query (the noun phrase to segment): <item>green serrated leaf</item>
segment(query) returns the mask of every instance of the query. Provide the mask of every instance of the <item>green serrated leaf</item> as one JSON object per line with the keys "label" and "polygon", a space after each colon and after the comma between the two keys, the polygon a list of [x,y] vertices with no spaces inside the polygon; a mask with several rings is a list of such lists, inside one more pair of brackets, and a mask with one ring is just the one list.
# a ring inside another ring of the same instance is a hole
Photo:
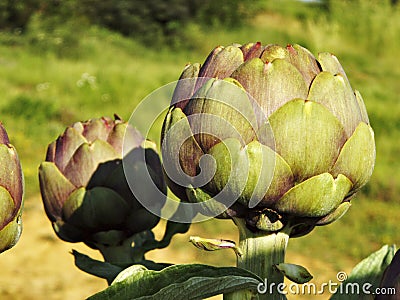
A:
{"label": "green serrated leaf", "polygon": [[[366,297],[366,294],[362,295],[363,291],[363,286],[368,288],[369,292],[373,293],[374,289],[378,287],[383,273],[386,268],[390,263],[396,251],[395,245],[385,245],[380,249],[373,253],[356,265],[349,275],[349,276],[338,288],[335,294],[329,299],[334,300],[352,300],[365,299],[359,297],[361,296]],[[360,292],[359,294],[352,292],[353,290],[358,288]]]}
{"label": "green serrated leaf", "polygon": [[169,299],[176,300],[202,299],[223,293],[228,293],[243,289],[255,289],[261,280],[258,276],[246,270],[233,267],[216,267],[198,264],[186,264],[184,265],[176,265],[166,268],[161,271],[143,270],[135,269],[131,276],[120,282],[117,282],[105,290],[96,294],[89,298],[91,300],[110,300],[115,299],[122,300],[126,299],[147,300]]}
{"label": "green serrated leaf", "polygon": [[111,283],[114,279],[123,269],[123,268],[112,264],[107,262],[104,262],[90,258],[90,257],[79,252],[73,249],[72,253],[75,259],[75,265],[81,270],[92,275],[102,278],[106,279],[108,283]]}

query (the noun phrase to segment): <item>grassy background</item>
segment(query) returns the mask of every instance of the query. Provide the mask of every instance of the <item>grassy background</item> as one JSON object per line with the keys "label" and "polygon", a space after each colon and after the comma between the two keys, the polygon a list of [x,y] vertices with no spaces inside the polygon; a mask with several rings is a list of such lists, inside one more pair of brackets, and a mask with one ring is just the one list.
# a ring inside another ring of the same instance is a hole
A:
{"label": "grassy background", "polygon": [[[286,1],[270,1],[265,3],[263,12],[253,17],[250,24],[244,27],[207,30],[194,23],[183,29],[188,44],[172,49],[160,45],[144,46],[136,41],[94,26],[80,27],[71,20],[61,30],[50,33],[42,28],[39,20],[32,19],[31,32],[27,35],[0,32],[0,119],[6,127],[12,142],[18,150],[25,176],[25,215],[40,204],[37,171],[38,166],[44,158],[47,145],[61,133],[66,126],[76,121],[118,113],[123,119],[128,119],[137,104],[156,88],[178,79],[181,71],[187,62],[202,62],[210,50],[217,45],[255,41],[285,45],[289,43],[298,43],[308,48],[314,53],[328,51],[336,54],[341,62],[353,87],[362,93],[376,137],[377,153],[376,167],[370,182],[353,201],[353,206],[345,216],[334,224],[317,229],[305,237],[291,240],[289,244],[288,261],[306,264],[317,280],[334,279],[338,271],[348,271],[360,260],[386,243],[400,243],[400,234],[398,220],[400,213],[400,172],[398,156],[400,152],[400,83],[400,66],[398,62],[400,51],[400,6],[394,7],[387,1],[334,1],[329,14],[325,14],[304,4]],[[171,248],[158,255],[173,262],[188,262],[197,261],[219,265],[234,264],[234,255],[225,260],[225,253],[198,254],[196,249],[188,248],[185,237],[176,239]],[[211,221],[194,225],[191,232],[208,237],[236,238],[235,230],[229,221]],[[149,136],[156,140],[159,133],[154,129]],[[193,255],[187,257],[187,251],[194,251]],[[159,261],[157,254],[153,252],[152,257]]]}

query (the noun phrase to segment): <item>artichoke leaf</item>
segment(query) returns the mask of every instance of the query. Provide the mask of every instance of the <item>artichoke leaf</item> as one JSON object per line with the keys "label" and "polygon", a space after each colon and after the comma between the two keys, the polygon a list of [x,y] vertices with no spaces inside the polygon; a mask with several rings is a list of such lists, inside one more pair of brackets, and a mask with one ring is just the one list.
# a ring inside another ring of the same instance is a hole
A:
{"label": "artichoke leaf", "polygon": [[96,187],[88,191],[83,187],[74,191],[68,198],[63,207],[63,217],[68,223],[81,228],[86,228],[99,230],[101,228],[106,229],[110,227],[119,225],[123,223],[129,212],[129,208],[124,199],[114,191],[110,189],[102,187]]}
{"label": "artichoke leaf", "polygon": [[295,98],[307,98],[308,88],[301,74],[296,67],[287,61],[279,58],[269,63],[264,63],[260,58],[255,58],[244,63],[233,73],[231,77],[239,81],[245,89],[255,100],[260,107],[255,114],[258,114],[261,110],[267,118],[281,106],[287,102]]}
{"label": "artichoke leaf", "polygon": [[371,127],[365,123],[361,122],[357,127],[353,134],[344,145],[336,162],[331,173],[335,176],[340,173],[348,177],[353,183],[353,191],[356,191],[366,184],[371,176],[374,167],[375,159],[375,150],[374,133]]}
{"label": "artichoke leaf", "polygon": [[[270,161],[270,165],[272,168],[272,159],[270,156],[274,155],[274,161],[273,176],[267,191],[262,200],[261,205],[264,206],[268,206],[272,204],[276,201],[285,193],[294,186],[294,176],[290,167],[281,156],[270,148],[266,146],[262,145],[264,158],[262,164],[263,168],[269,165],[264,163]],[[257,183],[264,182],[268,182],[262,175]],[[249,207],[252,207],[251,202]]]}
{"label": "artichoke leaf", "polygon": [[202,87],[198,90],[186,107],[185,111],[193,132],[199,144],[205,152],[221,140],[228,138],[234,138],[242,140],[242,144],[246,144],[253,140],[258,127],[256,116],[254,113],[253,106],[248,95],[239,82],[232,78],[226,78],[222,80],[211,79]]}
{"label": "artichoke leaf", "polygon": [[327,225],[339,219],[347,212],[351,205],[351,203],[347,201],[342,203],[341,203],[335,210],[324,217],[317,221],[316,225],[320,226],[325,225]]}
{"label": "artichoke leaf", "polygon": [[66,167],[63,173],[75,186],[79,187],[86,186],[99,164],[111,160],[116,159],[121,157],[114,149],[111,145],[106,142],[102,140],[96,139],[92,144],[86,143],[82,144],[76,151]]}
{"label": "artichoke leaf", "polygon": [[183,110],[192,96],[195,92],[195,87],[197,79],[198,74],[200,69],[200,63],[196,63],[192,64],[186,66],[181,75],[175,89],[172,97],[171,106],[174,106],[175,108],[179,108]]}
{"label": "artichoke leaf", "polygon": [[346,195],[350,190],[352,186],[351,181],[340,173],[335,180],[330,173],[324,173],[313,177],[295,186],[286,193],[283,196],[279,201],[275,203],[275,209],[281,213],[286,213],[301,217],[322,217],[327,215],[337,208],[343,200]]}
{"label": "artichoke leaf", "polygon": [[[125,163],[125,170],[119,172],[123,179],[128,181],[130,189],[132,193],[125,201],[130,202],[136,206],[136,199],[152,211],[156,210],[160,211],[165,202],[166,194],[166,189],[163,187],[161,191],[155,181],[157,175],[156,171],[149,167],[145,162],[145,150],[142,148],[138,148],[130,152]],[[126,195],[125,193],[129,191],[122,187],[121,191]],[[120,194],[119,190],[115,190]],[[126,179],[122,177],[125,175]]]}
{"label": "artichoke leaf", "polygon": [[109,122],[109,119],[101,118],[97,119],[93,119],[88,122],[85,122],[84,127],[82,134],[86,139],[89,143],[93,143],[95,140],[99,140],[106,141],[112,129],[112,126],[108,126],[107,122]]}
{"label": "artichoke leaf", "polygon": [[359,104],[351,88],[341,74],[335,75],[325,71],[318,74],[314,80],[309,91],[308,100],[314,101],[324,105],[335,115],[338,120],[342,123],[348,137],[350,137],[358,124],[362,121],[362,116]]}
{"label": "artichoke leaf", "polygon": [[261,53],[263,52],[264,48],[261,44],[261,42],[258,42],[254,43],[248,43],[241,46],[240,47],[241,50],[243,54],[244,60],[245,61],[249,60],[253,58],[260,57]]}
{"label": "artichoke leaf", "polygon": [[305,82],[308,88],[315,77],[320,71],[320,69],[314,56],[309,50],[297,44],[293,45],[288,45],[287,47],[290,57],[290,61],[300,72],[303,76]]}
{"label": "artichoke leaf", "polygon": [[0,144],[8,144],[10,143],[8,135],[2,123],[0,121]]}
{"label": "artichoke leaf", "polygon": [[23,186],[23,176],[21,167],[16,150],[12,145],[8,144],[0,144],[0,171],[1,185],[10,193],[15,205],[17,211],[22,204]]}
{"label": "artichoke leaf", "polygon": [[[46,160],[53,161],[62,172],[65,168],[75,152],[81,144],[88,142],[85,137],[81,134],[84,128],[75,128],[79,126],[74,126],[72,127],[68,127],[62,135],[56,140],[53,152],[52,154],[48,152]],[[80,124],[81,126],[83,125],[79,122],[75,124]]]}
{"label": "artichoke leaf", "polygon": [[14,201],[11,195],[7,189],[1,186],[0,187],[0,214],[2,223],[0,223],[0,230],[4,228],[13,218],[15,218],[16,213],[16,209]]}
{"label": "artichoke leaf", "polygon": [[364,101],[359,91],[357,90],[354,91],[358,104],[359,105],[362,118],[362,121],[368,124],[369,126],[369,119],[366,108],[364,102]]}
{"label": "artichoke leaf", "polygon": [[[207,58],[200,70],[198,77],[213,78],[225,78],[230,76],[234,70],[242,64],[244,60],[242,51],[238,47],[234,46],[221,47],[221,46],[214,49]],[[200,79],[197,84],[197,87],[203,84]]]}
{"label": "artichoke leaf", "polygon": [[40,188],[43,199],[46,212],[51,221],[55,221],[56,219],[61,217],[62,211],[62,207],[65,201],[68,197],[76,188],[60,171],[54,163],[50,162],[42,162],[39,168],[39,176]]}
{"label": "artichoke leaf", "polygon": [[151,212],[145,208],[142,208],[135,211],[128,216],[125,221],[125,227],[130,229],[133,232],[141,232],[152,228],[156,226],[160,219],[161,218]]}
{"label": "artichoke leaf", "polygon": [[[229,205],[225,205],[212,197],[211,195],[199,188],[190,187],[186,189],[186,194],[189,202],[193,203],[197,203],[201,206],[199,211],[202,215],[209,216],[214,216],[222,213],[228,209]],[[229,202],[232,198],[226,197],[227,198],[222,198],[222,202]],[[221,197],[218,198],[221,200]]]}
{"label": "artichoke leaf", "polygon": [[245,188],[249,172],[249,163],[239,140],[233,138],[229,138],[213,146],[208,153],[215,159],[216,165],[216,169],[213,177],[207,186],[208,191],[209,189],[213,194],[219,193],[219,197],[223,202],[228,203],[232,201],[232,198],[235,202],[240,196]]}
{"label": "artichoke leaf", "polygon": [[52,223],[52,226],[55,232],[60,239],[70,243],[80,242],[83,240],[85,240],[90,233],[83,230],[71,224],[67,223],[66,223],[61,219],[57,219],[56,221]]}
{"label": "artichoke leaf", "polygon": [[126,123],[116,123],[112,130],[107,138],[107,142],[114,148],[120,158],[123,154],[127,153],[133,149],[139,147],[144,140],[139,131]]}
{"label": "artichoke leaf", "polygon": [[217,165],[217,169],[212,180],[209,185],[214,192],[221,191],[229,199],[236,199],[242,204],[252,208],[262,201],[262,205],[270,204],[276,200],[293,186],[293,175],[289,167],[281,157],[270,148],[256,141],[253,141],[243,148],[238,140],[234,139],[227,139],[211,148],[209,153],[214,157]]}
{"label": "artichoke leaf", "polygon": [[191,183],[185,175],[196,176],[197,172],[197,166],[201,157],[204,153],[198,144],[194,137],[188,121],[185,115],[180,108],[172,108],[169,112],[165,120],[163,127],[163,131],[161,143],[165,171],[171,179],[172,178],[176,177],[177,170],[182,169],[185,174],[180,173],[179,180],[187,184],[187,185]]}
{"label": "artichoke leaf", "polygon": [[276,150],[289,165],[297,181],[300,182],[315,175],[323,173],[330,170],[336,160],[343,145],[346,139],[346,135],[342,125],[339,121],[329,110],[319,103],[298,99],[296,99],[287,103],[276,111],[270,118],[270,123],[275,136],[276,146]]}
{"label": "artichoke leaf", "polygon": [[285,48],[279,45],[275,44],[271,44],[271,45],[266,46],[260,57],[261,60],[266,63],[274,61],[276,59],[284,59],[288,61],[290,56],[288,50]]}
{"label": "artichoke leaf", "polygon": [[21,216],[18,214],[16,217],[3,228],[0,231],[0,253],[14,246],[18,241],[22,232],[22,225]]}
{"label": "artichoke leaf", "polygon": [[323,71],[325,71],[329,72],[334,75],[341,74],[346,80],[349,83],[347,76],[344,70],[336,56],[328,52],[322,52],[324,53],[319,53],[318,58],[318,62],[319,62],[321,66]]}

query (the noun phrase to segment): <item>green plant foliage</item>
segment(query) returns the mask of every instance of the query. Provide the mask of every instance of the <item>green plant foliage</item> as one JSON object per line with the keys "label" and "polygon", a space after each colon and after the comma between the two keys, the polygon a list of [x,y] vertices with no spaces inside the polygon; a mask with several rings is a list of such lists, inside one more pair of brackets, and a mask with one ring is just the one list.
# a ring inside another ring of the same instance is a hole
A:
{"label": "green plant foliage", "polygon": [[41,0],[23,0],[25,1],[17,0],[2,0],[0,3],[0,29],[6,29],[10,30],[23,31],[26,27],[33,13],[39,8]]}
{"label": "green plant foliage", "polygon": [[92,259],[88,256],[81,253],[73,249],[72,254],[75,260],[75,264],[80,270],[98,277],[106,279],[108,283],[111,283],[114,279],[123,269],[122,267],[114,265],[110,263]]}
{"label": "green plant foliage", "polygon": [[237,28],[245,24],[260,11],[263,5],[264,1],[255,0],[204,0],[202,1],[194,0],[187,1],[192,16],[196,21],[198,23],[210,26],[222,26],[230,28]]}
{"label": "green plant foliage", "polygon": [[189,299],[189,294],[191,299],[202,299],[222,293],[229,293],[237,290],[246,289],[255,289],[261,281],[257,276],[245,270],[232,267],[214,267],[206,265],[193,264],[187,265],[176,265],[166,268],[161,271],[156,271],[146,270],[142,268],[135,268],[135,272],[128,268],[129,276],[119,276],[123,281],[116,281],[107,289],[90,297],[91,300],[110,300],[114,299],[123,300],[127,299],[148,300],[155,300],[159,299],[170,300],[180,300]]}
{"label": "green plant foliage", "polygon": [[43,99],[31,97],[30,96],[21,94],[15,97],[11,102],[4,106],[1,110],[2,113],[15,116],[22,119],[43,124],[51,120],[57,120],[61,119],[62,113],[58,107],[53,103]]}
{"label": "green plant foliage", "polygon": [[108,0],[99,2],[94,0],[83,0],[81,3],[85,15],[89,18],[91,22],[110,29],[135,38],[141,40],[147,44],[154,44],[155,41],[163,42],[169,39],[176,34],[178,28],[190,18],[189,11],[185,0],[160,1],[162,0],[138,1],[120,0],[116,1]]}
{"label": "green plant foliage", "polygon": [[[384,271],[390,263],[396,252],[396,248],[393,244],[392,246],[385,245],[379,250],[373,253],[354,267],[349,276],[338,288],[336,293],[329,299],[334,300],[353,300],[359,299],[363,293],[366,298],[364,291],[366,290],[372,293],[379,285]],[[352,292],[358,290],[358,293]]]}
{"label": "green plant foliage", "polygon": [[[89,0],[76,1],[36,0],[40,4],[41,10],[30,9],[30,16],[40,15],[42,27],[46,36],[42,34],[33,39],[33,42],[57,48],[68,47],[74,48],[72,42],[77,43],[74,39],[75,35],[70,35],[62,29],[70,27],[74,28],[73,33],[80,29],[80,26],[85,25],[85,20],[92,24],[107,28],[138,40],[148,45],[161,44],[171,46],[181,46],[187,37],[184,27],[193,22],[209,27],[222,26],[237,27],[246,23],[250,17],[260,6],[261,1],[245,0],[247,1],[210,0],[204,1],[188,0],[151,0],[147,1],[133,0],[107,0],[103,1]],[[54,26],[56,21],[63,21],[63,27]]]}

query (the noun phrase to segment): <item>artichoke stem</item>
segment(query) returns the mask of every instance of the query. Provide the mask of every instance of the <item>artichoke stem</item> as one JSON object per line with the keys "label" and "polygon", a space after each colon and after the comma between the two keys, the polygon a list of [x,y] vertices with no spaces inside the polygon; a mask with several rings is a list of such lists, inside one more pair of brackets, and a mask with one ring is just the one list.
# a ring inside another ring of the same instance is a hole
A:
{"label": "artichoke stem", "polygon": [[136,264],[145,260],[145,256],[144,255],[145,251],[139,251],[135,248],[132,247],[132,242],[129,238],[120,245],[112,246],[107,246],[100,244],[96,244],[96,246],[102,254],[104,261],[109,263],[123,267],[127,267]]}
{"label": "artichoke stem", "polygon": [[284,262],[285,253],[290,233],[285,231],[284,227],[282,231],[276,233],[266,234],[265,232],[257,233],[252,232],[247,228],[244,220],[235,218],[234,221],[239,229],[239,247],[244,254],[237,258],[237,267],[248,270],[256,274],[263,280],[264,286],[259,289],[261,293],[244,290],[224,295],[224,300],[251,300],[256,299],[260,300],[265,299],[286,299],[284,295],[277,292],[283,287],[278,284],[283,284],[284,278],[283,274],[276,269],[274,265]]}

